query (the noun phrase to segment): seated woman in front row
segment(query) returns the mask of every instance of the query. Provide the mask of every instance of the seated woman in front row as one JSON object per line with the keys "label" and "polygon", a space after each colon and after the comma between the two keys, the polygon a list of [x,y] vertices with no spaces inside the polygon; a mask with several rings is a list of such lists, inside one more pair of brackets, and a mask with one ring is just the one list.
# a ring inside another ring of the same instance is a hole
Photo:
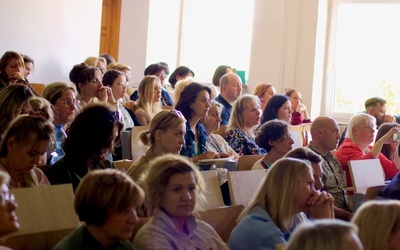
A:
{"label": "seated woman in front row", "polygon": [[221,135],[212,133],[213,131],[217,131],[220,127],[222,107],[223,105],[213,100],[210,103],[210,109],[207,116],[200,120],[204,126],[208,135],[208,139],[206,145],[207,151],[211,151],[217,154],[221,158],[229,157],[231,156],[235,159],[239,158],[239,156],[229,145]]}
{"label": "seated woman in front row", "polygon": [[255,142],[255,137],[254,128],[259,124],[261,112],[260,111],[260,102],[257,96],[251,95],[241,95],[238,99],[233,106],[228,125],[228,133],[226,137],[226,140],[231,147],[239,156],[246,155],[256,155],[265,154],[265,150],[259,147]]}
{"label": "seated woman in front row", "polygon": [[193,212],[196,206],[196,201],[203,198],[204,184],[202,176],[195,165],[182,156],[168,154],[157,158],[151,164],[148,172],[144,180],[147,207],[149,212],[152,217],[136,234],[134,240],[134,246],[138,249],[173,249],[177,250],[196,249],[229,249],[212,227],[206,223],[193,217]]}
{"label": "seated woman in front row", "polygon": [[400,166],[396,166],[395,162],[388,159],[381,153],[382,146],[392,140],[393,134],[397,133],[400,127],[396,126],[391,129],[371,146],[370,145],[374,140],[374,136],[376,128],[376,118],[370,115],[363,113],[355,114],[350,118],[349,125],[346,134],[346,138],[336,151],[335,155],[340,162],[343,169],[346,173],[347,184],[348,188],[353,186],[348,162],[351,160],[359,160],[379,158],[379,159],[387,179],[391,180],[394,178]]}
{"label": "seated woman in front row", "polygon": [[266,150],[267,152],[264,157],[260,160],[255,162],[251,170],[268,169],[271,167],[273,163],[280,159],[287,153],[291,150],[294,143],[293,139],[291,138],[291,134],[287,123],[281,120],[276,119],[267,122],[261,126],[259,130],[255,139],[257,145]]}
{"label": "seated woman in front row", "polygon": [[50,103],[46,99],[39,97],[34,97],[27,100],[24,105],[24,110],[25,114],[20,115],[12,121],[1,143],[0,156],[0,171],[5,171],[12,177],[8,184],[10,188],[18,188],[33,187],[49,185],[49,181],[41,170],[35,166],[40,165],[42,157],[45,153],[53,135],[54,130],[53,119],[53,114]]}
{"label": "seated woman in front row", "polygon": [[170,111],[162,111],[155,116],[151,121],[149,129],[140,133],[137,139],[141,141],[146,146],[150,146],[146,153],[134,162],[130,167],[127,172],[134,181],[138,182],[142,174],[148,170],[149,162],[158,156],[169,153],[176,154],[178,155],[184,143],[184,137],[186,133],[186,121],[182,114],[174,109]]}
{"label": "seated woman in front row", "polygon": [[315,190],[314,185],[313,171],[310,165],[304,161],[292,158],[283,158],[274,163],[267,173],[266,177],[250,203],[239,216],[238,224],[232,232],[229,239],[228,244],[232,250],[238,249],[242,250],[249,249],[271,249],[275,250],[277,245],[287,242],[292,232],[300,222],[306,220],[305,211],[310,218],[317,219],[334,218],[333,205],[333,200],[332,196],[324,191],[320,192]]}
{"label": "seated woman in front row", "polygon": [[124,173],[118,170],[112,169],[107,169],[103,170],[95,170],[86,175],[82,180],[77,189],[74,204],[75,210],[78,215],[80,220],[84,222],[82,226],[75,230],[55,246],[53,250],[76,249],[109,249],[132,250],[133,246],[129,241],[132,236],[132,230],[134,225],[138,220],[136,212],[136,208],[140,206],[144,199],[144,192],[135,182]]}

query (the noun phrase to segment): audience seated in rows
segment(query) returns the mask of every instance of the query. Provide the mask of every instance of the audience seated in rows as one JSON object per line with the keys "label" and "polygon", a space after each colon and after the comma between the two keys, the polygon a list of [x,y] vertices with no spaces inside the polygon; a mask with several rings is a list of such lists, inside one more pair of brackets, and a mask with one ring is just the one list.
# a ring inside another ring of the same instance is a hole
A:
{"label": "audience seated in rows", "polygon": [[25,114],[20,115],[11,122],[1,143],[0,152],[0,170],[6,172],[12,177],[8,184],[10,188],[37,187],[38,186],[49,185],[49,181],[41,170],[35,166],[40,165],[43,154],[44,155],[53,136],[54,129],[53,120],[53,114],[50,103],[46,100],[40,97],[33,97],[28,100],[26,106]]}
{"label": "audience seated in rows", "polygon": [[285,249],[288,250],[301,250],[305,249],[310,250],[318,250],[322,249],[327,250],[362,250],[364,249],[360,240],[357,234],[358,230],[357,226],[351,223],[338,220],[328,220],[309,221],[300,225],[296,228]]}
{"label": "audience seated in rows", "polygon": [[242,94],[242,82],[240,78],[237,74],[233,73],[227,73],[221,77],[220,83],[221,93],[214,99],[223,105],[223,108],[221,118],[222,119],[221,124],[225,126],[228,125],[231,113],[232,107],[236,101]]}
{"label": "audience seated in rows", "polygon": [[67,125],[72,122],[76,115],[77,107],[76,91],[71,84],[63,82],[54,82],[45,86],[43,93],[43,98],[47,99],[51,103],[54,114],[54,119],[53,124],[56,125],[61,124],[64,130],[67,130]]}
{"label": "audience seated in rows", "polygon": [[102,85],[102,75],[100,71],[97,67],[91,66],[86,65],[85,63],[81,63],[74,66],[69,75],[70,80],[75,84],[79,94],[77,98],[80,102],[78,107],[80,111],[88,104],[92,102],[99,102],[97,101],[107,102],[115,106],[116,102],[113,96],[111,89]]}
{"label": "audience seated in rows", "polygon": [[368,201],[361,205],[353,217],[352,221],[359,229],[358,235],[364,247],[364,250],[389,249],[396,249],[399,247],[400,233],[400,201],[394,201],[374,200],[372,201]]}
{"label": "audience seated in rows", "polygon": [[323,191],[316,191],[313,186],[314,181],[312,169],[310,165],[304,161],[291,158],[284,158],[277,161],[268,171],[266,177],[252,200],[239,217],[238,224],[231,234],[228,244],[232,250],[239,249],[275,249],[278,244],[286,243],[290,237],[292,231],[303,221],[307,220],[304,211],[306,211],[309,217],[315,219],[334,218],[333,205],[333,199],[331,195]]}
{"label": "audience seated in rows", "polygon": [[217,154],[219,158],[231,157],[235,159],[239,159],[239,156],[229,145],[221,135],[212,133],[213,131],[217,131],[219,129],[221,120],[222,105],[217,102],[212,100],[210,103],[210,108],[207,116],[200,120],[200,121],[204,126],[208,135],[208,139],[206,143],[206,147],[207,151],[211,151]]}
{"label": "audience seated in rows", "polygon": [[228,126],[228,133],[226,137],[226,140],[228,143],[240,156],[245,155],[252,155],[265,154],[265,150],[261,148],[255,143],[255,139],[254,128],[259,124],[260,116],[260,101],[256,96],[252,95],[244,95],[239,97],[235,104],[234,104]]}
{"label": "audience seated in rows", "polygon": [[261,109],[264,110],[269,101],[276,93],[276,89],[270,84],[261,82],[256,87],[253,93],[253,95],[257,95],[261,102]]}
{"label": "audience seated in rows", "polygon": [[343,170],[346,172],[347,186],[349,187],[353,187],[348,161],[353,160],[372,159],[379,158],[381,164],[387,180],[391,180],[396,174],[399,171],[394,161],[388,159],[381,153],[382,145],[391,141],[394,133],[397,133],[399,127],[393,127],[372,146],[369,145],[374,141],[374,135],[376,127],[376,120],[373,116],[363,113],[359,113],[352,116],[349,123],[345,141],[340,145],[335,154],[335,155],[340,162]]}
{"label": "audience seated in rows", "polygon": [[337,158],[333,155],[332,150],[335,150],[340,137],[339,128],[337,122],[332,117],[322,116],[316,118],[311,125],[310,132],[312,136],[312,141],[306,146],[312,150],[323,158],[322,164],[323,174],[322,178],[324,186],[322,190],[323,190],[331,194],[334,198],[334,205],[335,217],[348,221],[350,221],[353,214],[348,200],[348,196],[346,190],[346,177],[341,165]]}
{"label": "audience seated in rows", "polygon": [[76,249],[114,249],[129,250],[133,249],[132,245],[129,241],[132,235],[132,229],[134,225],[138,220],[136,212],[136,208],[140,206],[144,199],[144,192],[135,182],[124,173],[114,169],[107,169],[105,170],[94,170],[87,174],[77,188],[74,205],[75,210],[79,217],[84,224],[75,230],[55,246],[53,250]]}
{"label": "audience seated in rows", "polygon": [[66,131],[67,137],[63,144],[63,149],[66,155],[58,161],[47,170],[46,174],[52,185],[68,183],[72,183],[74,190],[75,190],[83,177],[89,172],[96,169],[115,168],[113,162],[112,164],[106,156],[113,152],[114,144],[119,141],[121,131],[123,126],[116,113],[105,104],[98,103],[89,105],[80,113],[77,116]]}
{"label": "audience seated in rows", "polygon": [[294,125],[298,125],[302,123],[310,123],[311,121],[308,111],[306,107],[302,102],[301,95],[301,93],[295,89],[291,89],[286,92],[286,95],[291,99],[292,109],[293,113],[292,114],[291,124]]}
{"label": "audience seated in rows", "polygon": [[12,120],[22,113],[25,113],[25,109],[24,104],[28,99],[34,96],[34,95],[30,88],[25,85],[21,84],[14,84],[3,88],[0,92],[0,129],[1,141],[4,137],[4,134]]}
{"label": "audience seated in rows", "polygon": [[208,139],[207,133],[204,126],[198,121],[207,116],[210,106],[210,89],[198,83],[194,82],[183,89],[179,101],[176,106],[176,109],[182,113],[187,121],[186,126],[185,143],[180,152],[181,155],[188,157],[194,162],[204,159],[212,159],[218,155],[206,149],[206,143]]}
{"label": "audience seated in rows", "polygon": [[252,170],[267,169],[271,167],[273,163],[280,159],[287,153],[291,150],[294,143],[290,133],[289,126],[286,122],[276,119],[267,122],[262,125],[258,131],[255,140],[256,144],[267,152],[261,160],[256,161],[252,167]]}
{"label": "audience seated in rows", "polygon": [[180,112],[174,109],[170,111],[162,111],[159,113],[152,119],[148,130],[140,133],[138,139],[146,146],[150,146],[146,153],[133,163],[128,170],[128,174],[134,181],[138,182],[140,178],[147,170],[149,161],[150,161],[159,156],[166,154],[166,153],[179,154],[180,151],[184,143],[184,136],[186,133],[186,120]]}
{"label": "audience seated in rows", "polygon": [[190,249],[229,249],[213,228],[205,222],[198,220],[193,216],[193,212],[198,204],[198,200],[204,199],[203,194],[205,188],[202,176],[195,166],[189,160],[177,155],[164,155],[152,161],[147,174],[144,180],[144,184],[146,196],[146,202],[151,219],[138,231],[134,239],[134,246],[138,249],[153,249],[161,247],[165,249],[175,249],[179,250]]}
{"label": "audience seated in rows", "polygon": [[138,91],[139,97],[136,103],[136,107],[135,114],[137,119],[141,126],[148,126],[151,120],[157,113],[161,111],[161,98],[162,92],[161,88],[162,88],[160,81],[157,77],[150,75],[144,77],[139,84]]}

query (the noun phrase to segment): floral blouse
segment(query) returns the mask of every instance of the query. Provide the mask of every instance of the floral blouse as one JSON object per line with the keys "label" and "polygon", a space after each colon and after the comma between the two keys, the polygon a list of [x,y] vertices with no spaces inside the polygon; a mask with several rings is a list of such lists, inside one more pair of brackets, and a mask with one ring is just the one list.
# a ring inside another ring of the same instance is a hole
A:
{"label": "floral blouse", "polygon": [[239,129],[234,129],[229,131],[226,137],[226,140],[233,150],[235,150],[240,156],[245,155],[259,155],[264,154],[267,152],[262,148],[258,147],[254,140],[255,139],[250,136],[249,136],[243,131]]}

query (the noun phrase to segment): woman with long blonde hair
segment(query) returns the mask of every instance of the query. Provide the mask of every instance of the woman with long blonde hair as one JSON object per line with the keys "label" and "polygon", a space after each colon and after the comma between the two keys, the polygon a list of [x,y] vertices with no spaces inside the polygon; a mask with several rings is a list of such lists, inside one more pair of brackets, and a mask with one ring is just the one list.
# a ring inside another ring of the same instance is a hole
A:
{"label": "woman with long blonde hair", "polygon": [[138,89],[139,94],[139,98],[137,101],[137,107],[135,113],[137,119],[141,126],[147,126],[155,115],[162,110],[161,107],[161,83],[159,79],[155,76],[148,75],[150,76],[145,76],[139,84]]}

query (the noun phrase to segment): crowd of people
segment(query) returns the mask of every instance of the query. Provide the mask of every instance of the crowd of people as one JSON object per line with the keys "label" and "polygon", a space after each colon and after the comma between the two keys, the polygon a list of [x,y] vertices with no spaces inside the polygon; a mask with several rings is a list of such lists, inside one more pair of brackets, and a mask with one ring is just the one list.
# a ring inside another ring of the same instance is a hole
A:
{"label": "crowd of people", "polygon": [[[338,123],[332,117],[320,116],[312,120],[298,90],[290,89],[284,94],[279,94],[272,84],[259,83],[252,94],[242,93],[242,80],[231,66],[223,65],[217,67],[210,84],[196,83],[194,71],[186,66],[177,67],[169,77],[169,65],[159,61],[146,68],[136,91],[128,95],[131,79],[130,66],[116,61],[108,54],[88,58],[72,67],[69,75],[71,83],[61,82],[48,83],[40,95],[32,88],[27,78],[34,67],[34,59],[9,50],[0,59],[0,226],[0,238],[20,229],[15,210],[18,202],[9,191],[13,189],[63,184],[71,184],[75,194],[74,207],[82,225],[57,244],[54,249],[323,249],[397,249],[400,244],[400,200],[400,165],[397,135],[400,129],[394,116],[386,115],[386,101],[378,96],[365,101],[365,112],[354,114],[349,121],[342,142]],[[247,155],[260,155],[251,170],[266,170],[267,174],[250,202],[239,216],[237,223],[227,242],[223,241],[213,227],[195,216],[200,204],[207,200],[204,181],[196,165],[197,161],[224,158],[238,159]],[[356,212],[352,205],[349,190],[353,185],[348,164],[350,160],[375,159],[379,159],[386,180],[392,180],[382,192],[382,197],[393,200],[367,201]],[[148,126],[137,139],[147,146],[147,151],[124,172],[115,167],[114,161],[122,159],[121,133],[136,126]],[[312,139],[307,146],[294,148],[291,126],[309,124]],[[67,132],[61,143],[63,157],[51,165],[52,151],[59,146],[55,132],[56,125]],[[148,222],[132,237],[132,229],[140,217],[149,217]]]}

